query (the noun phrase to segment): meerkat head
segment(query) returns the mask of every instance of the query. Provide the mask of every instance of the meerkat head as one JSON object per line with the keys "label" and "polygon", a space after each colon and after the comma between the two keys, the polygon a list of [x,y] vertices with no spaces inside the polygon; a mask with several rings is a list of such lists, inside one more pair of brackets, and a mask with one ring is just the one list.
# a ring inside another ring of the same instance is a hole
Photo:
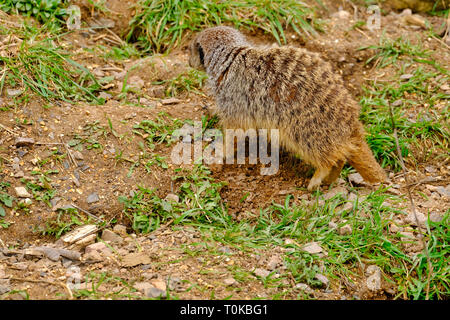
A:
{"label": "meerkat head", "polygon": [[248,44],[244,36],[237,30],[230,27],[220,26],[206,29],[199,33],[190,44],[189,49],[190,53],[189,60],[189,65],[194,68],[199,69],[204,71],[206,68],[205,62],[210,55],[216,50],[221,47],[225,47],[232,48],[238,46],[243,46]]}

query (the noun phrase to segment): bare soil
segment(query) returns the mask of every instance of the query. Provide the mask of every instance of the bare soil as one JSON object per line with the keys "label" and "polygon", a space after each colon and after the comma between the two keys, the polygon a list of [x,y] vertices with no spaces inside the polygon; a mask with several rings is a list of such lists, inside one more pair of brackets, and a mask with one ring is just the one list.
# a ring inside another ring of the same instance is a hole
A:
{"label": "bare soil", "polygon": [[[187,68],[187,51],[185,45],[164,57],[149,57],[139,60],[105,61],[97,56],[80,49],[98,45],[111,46],[107,41],[95,39],[107,31],[101,30],[88,36],[75,32],[63,39],[72,51],[76,53],[76,60],[93,70],[100,69],[104,76],[116,76],[113,87],[107,89],[113,96],[103,105],[73,104],[62,102],[49,108],[42,108],[48,103],[36,97],[22,105],[0,113],[0,124],[7,129],[0,132],[0,155],[6,160],[0,181],[10,183],[9,194],[14,195],[14,187],[24,186],[13,167],[15,157],[27,180],[37,181],[31,172],[38,167],[36,160],[49,159],[43,168],[59,171],[51,175],[52,185],[57,191],[57,207],[73,204],[105,220],[116,219],[116,223],[126,225],[128,234],[121,245],[111,244],[117,255],[95,263],[70,262],[66,259],[54,261],[44,258],[32,258],[10,252],[5,247],[16,250],[45,245],[55,246],[56,239],[52,236],[44,236],[38,231],[46,229],[46,222],[56,218],[57,212],[42,201],[34,201],[27,214],[8,210],[5,218],[11,225],[0,230],[0,244],[5,250],[0,255],[0,278],[10,278],[8,286],[18,293],[3,295],[5,299],[24,299],[21,289],[25,290],[31,299],[65,299],[71,297],[63,283],[67,280],[67,265],[77,266],[83,276],[92,271],[119,276],[131,284],[179,279],[175,295],[182,299],[210,299],[213,291],[214,298],[222,299],[232,294],[233,299],[267,298],[279,293],[280,288],[268,288],[259,280],[227,285],[223,281],[231,277],[229,266],[236,266],[251,273],[255,266],[264,267],[272,257],[282,254],[284,248],[276,246],[263,251],[245,252],[211,243],[220,252],[225,251],[227,255],[207,256],[186,253],[183,248],[190,247],[194,253],[206,249],[198,244],[203,235],[193,228],[164,226],[149,235],[135,235],[121,205],[117,200],[118,196],[128,196],[138,185],[154,189],[161,198],[178,190],[178,184],[172,180],[174,165],[168,163],[168,170],[155,165],[149,173],[140,165],[129,175],[131,162],[116,159],[117,151],[122,152],[124,158],[137,161],[141,150],[138,143],[145,143],[144,139],[132,133],[132,126],[146,119],[155,119],[161,111],[173,118],[199,120],[205,113],[205,107],[214,103],[207,95],[184,94],[176,104],[164,104],[160,91],[152,82],[171,78]],[[312,197],[305,189],[312,172],[311,168],[292,156],[283,153],[279,172],[273,176],[258,175],[260,165],[226,165],[221,168],[212,167],[215,180],[228,182],[221,195],[234,219],[248,218],[274,202],[282,203],[288,194],[292,194],[296,203]],[[343,9],[351,13],[349,19],[339,20],[329,16],[338,10],[336,2],[328,1],[330,11],[322,17],[329,20],[324,32],[313,39],[301,40],[289,33],[290,45],[303,46],[312,51],[320,52],[343,76],[347,87],[356,98],[362,94],[361,87],[369,80],[378,79],[382,81],[393,75],[383,73],[364,63],[374,52],[357,48],[379,43],[381,32],[373,33],[363,28],[351,28],[356,22],[367,18],[366,10],[343,3]],[[444,213],[449,204],[449,197],[432,198],[432,190],[426,185],[447,187],[450,182],[448,155],[447,160],[438,154],[421,163],[420,148],[415,155],[417,163],[408,162],[411,179],[417,182],[414,189],[430,196],[428,201],[416,195],[414,200],[419,209]],[[363,270],[355,270],[354,284],[348,285],[346,279],[332,280],[328,288],[313,290],[311,295],[319,299],[391,299],[395,291],[388,282],[383,283],[383,290],[374,294],[366,288]],[[436,39],[428,37],[425,30],[401,23],[395,14],[382,15],[381,23],[388,38],[406,37],[412,41],[421,41],[425,48],[432,51],[434,59],[448,68],[450,58],[448,49]],[[102,149],[83,149],[81,159],[58,161],[51,153],[56,150],[66,153],[65,146],[51,143],[67,143],[78,134],[83,134],[85,125],[96,121],[106,129],[107,134],[98,136]],[[123,78],[119,75],[137,65],[129,75],[144,80],[144,86],[130,100],[145,96],[147,105],[143,107],[123,103],[114,95],[120,93]],[[115,1],[107,1],[112,14],[98,16],[114,20],[113,32],[121,36],[134,12],[129,6],[137,1]],[[119,258],[131,252],[145,252],[151,259],[151,263],[125,268]],[[123,286],[119,281],[103,282],[97,289],[101,298]],[[406,194],[405,181],[401,174],[390,174],[391,183],[399,186],[396,192]],[[299,291],[293,279],[285,282],[285,288],[292,288],[282,299],[298,298]],[[15,139],[20,136],[34,138],[36,143],[29,147],[15,147]],[[269,36],[249,34],[256,43],[272,44]],[[169,160],[171,149],[159,145],[155,151]],[[85,17],[93,18],[87,1],[79,1]],[[423,15],[432,25],[438,27],[442,18]],[[98,193],[99,201],[91,204],[86,201],[92,192]],[[13,103],[11,97],[3,96],[0,100],[5,106]],[[371,187],[361,187],[360,194],[369,193]],[[109,119],[118,137],[112,134],[108,127]],[[353,17],[353,10],[357,8],[358,20]],[[142,298],[142,293],[138,291],[131,294]],[[25,118],[33,124],[21,124]],[[248,197],[242,202],[242,196],[248,193]]]}

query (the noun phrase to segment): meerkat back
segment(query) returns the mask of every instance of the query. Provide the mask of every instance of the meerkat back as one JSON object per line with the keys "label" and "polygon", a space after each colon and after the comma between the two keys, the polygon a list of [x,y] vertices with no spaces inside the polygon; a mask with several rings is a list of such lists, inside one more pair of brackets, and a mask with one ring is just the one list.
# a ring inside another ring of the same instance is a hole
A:
{"label": "meerkat back", "polygon": [[320,58],[318,54],[302,49],[291,47],[269,48],[255,47],[248,43],[243,35],[233,28],[225,27],[213,27],[205,30],[198,34],[190,46],[190,57],[189,62],[192,67],[206,70],[211,91],[216,100],[218,114],[223,128],[253,128],[278,129],[280,133],[280,142],[282,146],[316,168],[315,172],[308,186],[309,191],[319,187],[322,182],[331,183],[338,178],[344,164],[347,160],[362,176],[366,180],[372,183],[385,181],[385,173],[376,161],[364,138],[364,129],[359,120],[359,106],[346,89],[340,76],[332,71],[331,65]]}

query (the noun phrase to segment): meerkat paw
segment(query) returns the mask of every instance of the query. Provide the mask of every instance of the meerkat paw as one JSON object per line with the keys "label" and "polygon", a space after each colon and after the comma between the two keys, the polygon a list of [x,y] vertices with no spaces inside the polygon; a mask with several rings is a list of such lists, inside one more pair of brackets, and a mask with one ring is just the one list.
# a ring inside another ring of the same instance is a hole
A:
{"label": "meerkat paw", "polygon": [[324,178],[328,176],[329,175],[332,168],[317,168],[307,188],[310,192],[319,188]]}
{"label": "meerkat paw", "polygon": [[321,181],[317,179],[311,179],[311,180],[307,187],[308,191],[313,191],[318,189],[319,187],[320,189]]}

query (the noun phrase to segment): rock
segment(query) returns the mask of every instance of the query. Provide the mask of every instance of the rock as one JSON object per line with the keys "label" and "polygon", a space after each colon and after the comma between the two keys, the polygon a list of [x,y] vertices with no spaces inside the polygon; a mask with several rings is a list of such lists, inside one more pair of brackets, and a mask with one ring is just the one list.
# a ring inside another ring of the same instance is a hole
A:
{"label": "rock", "polygon": [[85,253],[84,256],[83,255],[85,261],[94,262],[99,262],[103,260],[103,256],[97,251],[90,251],[89,253]]}
{"label": "rock", "polygon": [[180,278],[178,277],[170,277],[172,278],[168,278],[168,284],[169,290],[174,291],[181,291],[183,290],[182,286],[182,282]]}
{"label": "rock", "polygon": [[268,275],[269,277],[270,271],[264,269],[258,268],[256,268],[253,273],[257,276],[262,278],[266,278]]}
{"label": "rock", "polygon": [[348,180],[354,184],[359,185],[364,185],[365,183],[364,179],[362,177],[359,173],[353,173],[348,176]]}
{"label": "rock", "polygon": [[105,243],[101,242],[97,242],[86,247],[85,250],[85,254],[88,254],[96,252],[97,253],[104,256],[110,256],[112,255],[112,251],[111,250]]}
{"label": "rock", "polygon": [[416,218],[414,214],[414,212],[409,213],[408,216],[405,217],[405,222],[410,224],[414,226],[418,226],[417,223],[418,222],[421,227],[426,227],[427,218],[423,213],[416,211],[417,219],[416,221]]}
{"label": "rock", "polygon": [[329,283],[329,281],[327,277],[323,275],[318,273],[318,274],[315,275],[315,279],[319,280],[323,285],[327,287]]}
{"label": "rock", "polygon": [[167,289],[167,287],[166,282],[160,279],[155,279],[149,282],[156,288],[161,290],[165,292]]}
{"label": "rock", "polygon": [[12,98],[15,97],[20,96],[23,92],[23,90],[21,89],[13,89],[9,88],[5,90],[7,91],[6,92],[8,96]]}
{"label": "rock", "polygon": [[175,194],[171,193],[169,194],[165,197],[165,200],[170,201],[172,201],[178,203],[179,201],[179,196]]}
{"label": "rock", "polygon": [[23,178],[24,176],[24,172],[21,170],[17,170],[19,171],[15,172],[14,177],[17,178]]}
{"label": "rock", "polygon": [[176,104],[183,102],[184,101],[176,98],[168,98],[166,99],[162,99],[161,102],[163,105],[167,105]]}
{"label": "rock", "polygon": [[347,224],[346,224],[338,229],[338,233],[341,235],[347,235],[352,234],[352,229],[351,225]]}
{"label": "rock", "polygon": [[331,16],[332,18],[341,19],[349,19],[350,17],[350,13],[347,11],[343,10],[339,10],[339,11],[332,14]]}
{"label": "rock", "polygon": [[277,268],[276,267],[282,263],[282,262],[279,256],[277,255],[273,255],[269,260],[267,264],[267,269],[271,271],[272,271]]}
{"label": "rock", "polygon": [[147,290],[146,289],[145,295],[150,298],[159,298],[157,297],[165,298],[166,296],[166,291],[164,291],[160,289],[156,288],[152,286]]}
{"label": "rock", "polygon": [[401,238],[405,238],[405,240],[408,240],[415,239],[414,234],[412,232],[406,231],[401,231],[400,234]]}
{"label": "rock", "polygon": [[223,281],[226,286],[232,286],[237,284],[238,283],[235,279],[231,277],[232,278],[227,278],[223,280],[225,281]]}
{"label": "rock", "polygon": [[78,160],[84,160],[84,157],[81,152],[77,151],[74,151],[72,154],[75,159]]}
{"label": "rock", "polygon": [[295,289],[296,288],[302,291],[307,292],[311,292],[313,291],[307,284],[301,283],[299,283],[295,285]]}
{"label": "rock", "polygon": [[15,146],[17,147],[30,146],[35,144],[35,142],[34,138],[21,137],[17,137],[15,141]]}
{"label": "rock", "polygon": [[425,171],[426,171],[430,173],[434,173],[436,172],[436,168],[433,166],[427,166],[425,167]]}
{"label": "rock", "polygon": [[402,228],[397,226],[395,223],[391,223],[389,229],[390,232],[395,234],[396,233],[400,232],[401,230],[402,232]]}
{"label": "rock", "polygon": [[227,254],[231,254],[234,252],[228,247],[226,246],[222,246],[218,248],[217,251]]}
{"label": "rock", "polygon": [[349,211],[353,209],[353,203],[351,202],[346,202],[342,207],[341,211],[345,211],[343,212]]}
{"label": "rock", "polygon": [[122,237],[121,237],[115,233],[107,229],[104,229],[102,233],[102,240],[111,242],[112,243],[117,243],[119,244],[123,242],[123,241]]}
{"label": "rock", "polygon": [[435,223],[441,222],[443,218],[443,214],[442,214],[435,212],[431,212],[429,216],[430,221],[434,222]]}
{"label": "rock", "polygon": [[11,287],[8,285],[0,285],[0,297],[3,293],[4,294],[8,292],[11,291]]}
{"label": "rock", "polygon": [[402,17],[408,15],[412,15],[412,10],[408,8],[405,9],[398,15]]}
{"label": "rock", "polygon": [[142,264],[150,264],[151,260],[149,256],[142,252],[138,252],[140,253],[131,253],[123,257],[122,262],[122,266],[125,267],[133,267]]}
{"label": "rock", "polygon": [[145,84],[144,80],[143,80],[138,76],[131,76],[129,79],[128,77],[127,86],[134,88],[139,89],[143,88]]}
{"label": "rock", "polygon": [[412,78],[413,77],[415,76],[412,74],[404,74],[399,77],[401,80],[408,80]]}
{"label": "rock", "polygon": [[366,280],[366,284],[368,289],[375,292],[381,290],[381,270],[378,266],[374,265],[372,265],[367,267],[366,271],[366,275],[370,275]]}
{"label": "rock", "polygon": [[153,286],[150,283],[146,282],[138,282],[133,285],[134,288],[141,292],[145,294],[145,292],[151,288]]}
{"label": "rock", "polygon": [[402,18],[403,23],[410,25],[421,27],[421,28],[426,29],[426,26],[425,19],[424,19],[419,15],[416,14],[412,15],[404,15]]}
{"label": "rock", "polygon": [[323,198],[326,200],[328,200],[334,197],[339,194],[340,194],[345,197],[347,196],[348,192],[346,188],[341,186],[338,186],[329,191],[325,194],[324,194]]}
{"label": "rock", "polygon": [[77,228],[70,232],[64,235],[61,239],[65,244],[71,244],[80,241],[85,238],[91,235],[96,233],[98,231],[98,227],[95,225],[85,225],[83,226],[77,227]]}
{"label": "rock", "polygon": [[450,198],[450,185],[447,185],[447,187],[440,186],[436,188],[436,191],[443,197]]}
{"label": "rock", "polygon": [[302,247],[302,250],[307,252],[311,254],[317,254],[322,252],[323,250],[320,245],[316,242],[311,242],[309,243],[308,243]]}
{"label": "rock", "polygon": [[118,224],[114,226],[113,231],[117,234],[121,236],[126,236],[127,234],[127,230],[126,232],[127,228],[125,226]]}
{"label": "rock", "polygon": [[94,192],[95,193],[92,193],[88,196],[86,200],[88,204],[94,203],[99,201],[100,200],[98,194]]}
{"label": "rock", "polygon": [[32,195],[28,193],[27,189],[24,187],[16,187],[15,190],[17,197],[22,198],[28,198],[32,197]]}

